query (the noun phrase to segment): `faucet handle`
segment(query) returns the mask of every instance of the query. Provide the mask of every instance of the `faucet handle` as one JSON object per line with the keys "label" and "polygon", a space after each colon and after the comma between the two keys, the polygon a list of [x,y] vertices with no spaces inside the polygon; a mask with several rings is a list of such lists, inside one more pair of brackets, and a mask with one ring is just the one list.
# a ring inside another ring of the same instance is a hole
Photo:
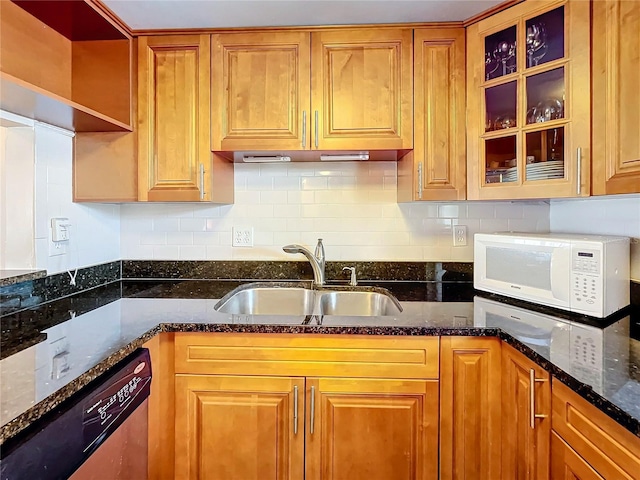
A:
{"label": "faucet handle", "polygon": [[315,257],[320,260],[324,261],[325,257],[325,252],[324,247],[322,242],[322,238],[319,238],[315,249]]}
{"label": "faucet handle", "polygon": [[350,278],[349,285],[352,286],[356,286],[357,284],[356,271],[356,267],[352,266],[353,267],[343,267],[342,271],[348,270],[352,273],[350,273]]}

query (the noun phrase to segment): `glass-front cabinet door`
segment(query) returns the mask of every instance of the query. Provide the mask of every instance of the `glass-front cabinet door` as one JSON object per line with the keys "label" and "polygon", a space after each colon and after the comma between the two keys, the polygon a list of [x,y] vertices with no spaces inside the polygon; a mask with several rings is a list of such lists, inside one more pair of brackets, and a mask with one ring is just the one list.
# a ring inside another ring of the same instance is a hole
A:
{"label": "glass-front cabinet door", "polygon": [[468,199],[492,199],[568,197],[589,195],[590,175],[590,7],[589,2],[528,0],[469,27],[467,33],[467,93]]}

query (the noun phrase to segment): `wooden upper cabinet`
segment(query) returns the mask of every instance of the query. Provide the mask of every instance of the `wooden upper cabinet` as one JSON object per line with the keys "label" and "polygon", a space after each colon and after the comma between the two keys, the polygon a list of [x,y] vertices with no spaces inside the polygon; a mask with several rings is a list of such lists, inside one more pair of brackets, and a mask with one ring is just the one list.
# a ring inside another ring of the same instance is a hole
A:
{"label": "wooden upper cabinet", "polygon": [[640,1],[601,0],[592,2],[592,35],[593,135],[592,141],[593,153],[592,167],[593,171],[592,181],[594,194],[640,193]]}
{"label": "wooden upper cabinet", "polygon": [[210,35],[181,35],[175,36],[140,37],[138,45],[138,171],[139,183],[138,201],[224,201],[224,195],[213,187],[213,171],[218,165],[210,150]]}
{"label": "wooden upper cabinet", "polygon": [[551,419],[551,383],[549,373],[510,346],[502,344],[502,478],[517,480],[549,480]]}
{"label": "wooden upper cabinet", "polygon": [[212,151],[249,149],[266,150],[296,150],[308,148],[310,141],[310,34],[306,32],[283,32],[277,33],[216,34],[212,36]]}
{"label": "wooden upper cabinet", "polygon": [[403,202],[418,200],[462,200],[466,198],[465,80],[465,32],[463,28],[434,29],[414,29],[414,151],[400,159],[398,166],[398,201]]}
{"label": "wooden upper cabinet", "polygon": [[306,480],[335,479],[400,480],[422,480],[438,478],[438,381],[379,379],[308,378],[306,384]]}
{"label": "wooden upper cabinet", "polygon": [[498,338],[476,337],[442,337],[441,343],[440,398],[440,478],[444,480],[479,480],[500,478],[501,466],[501,343]]}
{"label": "wooden upper cabinet", "polygon": [[304,378],[232,376],[176,375],[176,423],[175,478],[186,479],[298,480],[304,479]]}
{"label": "wooden upper cabinet", "polygon": [[498,199],[572,197],[589,196],[591,183],[591,163],[590,6],[592,2],[551,0],[524,1],[467,28],[467,135],[468,163],[467,199]]}
{"label": "wooden upper cabinet", "polygon": [[312,32],[311,72],[313,123],[313,148],[323,150],[352,149],[410,149],[413,145],[413,89],[412,66],[412,29],[361,29]]}
{"label": "wooden upper cabinet", "polygon": [[217,151],[242,150],[387,150],[410,149],[413,145],[412,29],[375,29],[363,28],[312,32],[277,32],[221,34],[212,36],[212,150]]}

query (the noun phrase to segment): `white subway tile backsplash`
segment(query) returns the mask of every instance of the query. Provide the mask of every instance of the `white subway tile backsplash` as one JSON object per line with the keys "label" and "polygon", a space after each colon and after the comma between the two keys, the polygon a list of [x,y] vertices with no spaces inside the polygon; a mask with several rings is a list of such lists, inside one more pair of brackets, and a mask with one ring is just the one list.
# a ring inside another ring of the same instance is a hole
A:
{"label": "white subway tile backsplash", "polygon": [[176,245],[169,246],[165,245],[162,246],[153,246],[153,260],[162,260],[169,259],[176,260],[180,259],[180,247]]}
{"label": "white subway tile backsplash", "polygon": [[328,188],[328,181],[326,177],[323,177],[306,177],[301,179],[301,186],[302,190],[324,190]]}
{"label": "white subway tile backsplash", "polygon": [[166,245],[167,232],[140,232],[140,245]]}
{"label": "white subway tile backsplash", "polygon": [[180,260],[206,260],[207,255],[206,250],[206,246],[202,245],[184,245],[179,247],[179,254]]}
{"label": "white subway tile backsplash", "polygon": [[219,240],[220,234],[217,232],[193,232],[193,245],[219,245]]}
{"label": "white subway tile backsplash", "polygon": [[[533,230],[549,227],[548,205],[513,202],[416,202],[405,204],[396,204],[396,162],[334,162],[330,164],[301,162],[286,164],[262,165],[236,164],[235,180],[236,198],[233,206],[210,206],[187,204],[161,209],[148,205],[125,205],[121,207],[122,229],[121,237],[123,258],[136,258],[135,254],[148,255],[150,245],[154,259],[161,254],[172,255],[169,259],[192,257],[211,259],[291,259],[281,248],[284,244],[301,243],[313,248],[319,236],[324,239],[328,260],[366,260],[443,261],[457,259],[472,260],[472,236],[475,232],[526,228]],[[231,228],[238,225],[254,227],[254,247],[231,247]],[[453,223],[469,225],[469,246],[452,248],[451,228]],[[153,223],[152,233],[140,227],[140,221]],[[175,224],[171,219],[179,219],[179,233],[188,235],[182,237],[175,233]],[[181,248],[206,246],[204,254],[201,248]],[[135,245],[146,247],[138,250]],[[163,246],[180,248],[158,248]]]}
{"label": "white subway tile backsplash", "polygon": [[[179,231],[180,227],[180,220],[177,218],[169,218],[163,217],[161,218],[157,218],[153,219],[153,230],[161,232],[175,232]],[[144,229],[140,231],[145,231]]]}
{"label": "white subway tile backsplash", "polygon": [[203,218],[181,218],[179,223],[180,231],[185,232],[199,232],[206,231],[207,221]]}
{"label": "white subway tile backsplash", "polygon": [[[179,232],[166,232],[166,245],[193,245],[193,232],[187,232],[181,231]],[[201,231],[197,233],[202,233]]]}

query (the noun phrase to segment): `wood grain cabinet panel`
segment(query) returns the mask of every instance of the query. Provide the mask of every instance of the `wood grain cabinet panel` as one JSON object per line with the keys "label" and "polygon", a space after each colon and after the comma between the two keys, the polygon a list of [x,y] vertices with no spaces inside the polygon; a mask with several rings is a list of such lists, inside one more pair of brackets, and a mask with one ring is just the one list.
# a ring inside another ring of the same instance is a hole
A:
{"label": "wood grain cabinet panel", "polygon": [[602,480],[603,478],[581,457],[565,442],[554,432],[552,432],[551,443],[551,478],[554,480]]}
{"label": "wood grain cabinet panel", "polygon": [[564,440],[604,478],[609,479],[623,480],[640,478],[640,439],[628,431],[597,408],[586,401],[561,382],[554,379],[552,388],[553,394],[552,402],[553,414],[552,422],[554,431]]}
{"label": "wood grain cabinet panel", "polygon": [[139,131],[138,150],[138,201],[213,201],[225,203],[233,200],[233,167],[211,153],[210,144],[210,35],[176,35],[172,36],[140,37],[138,41],[138,122]]}
{"label": "wood grain cabinet panel", "polygon": [[[218,376],[204,376],[176,375],[176,478],[224,480],[228,479],[257,480],[302,480],[304,473],[304,447],[303,410],[304,379],[280,377]],[[300,397],[296,401],[296,391]]]}
{"label": "wood grain cabinet panel", "polygon": [[438,337],[420,338],[386,336],[367,337],[362,335],[246,334],[226,334],[176,333],[176,372],[180,373],[320,376],[410,378],[437,378],[439,369],[439,341]]}
{"label": "wood grain cabinet panel", "polygon": [[434,381],[379,379],[340,379],[308,378],[307,383],[307,417],[306,480],[333,479],[372,480],[421,480],[438,478],[437,456],[438,446],[438,382]]}
{"label": "wood grain cabinet panel", "polygon": [[412,29],[379,29],[363,28],[304,32],[234,33],[212,36],[212,147],[213,151],[242,150],[396,150],[413,148]]}
{"label": "wood grain cabinet panel", "polygon": [[419,200],[462,200],[466,198],[465,81],[465,30],[461,28],[433,29],[414,29],[414,150],[400,159],[398,166],[398,202],[405,202]]}
{"label": "wood grain cabinet panel", "polygon": [[640,2],[617,0],[599,0],[591,3],[593,11],[592,20],[593,39],[592,43],[593,125],[592,141],[593,151],[593,194],[640,193]]}
{"label": "wood grain cabinet panel", "polygon": [[551,413],[551,385],[549,373],[507,344],[502,344],[502,478],[517,480],[549,480]]}
{"label": "wood grain cabinet panel", "polygon": [[267,150],[279,149],[294,150],[308,148],[310,141],[310,36],[309,32],[276,32],[270,33],[217,34],[212,36],[212,150],[236,150],[240,149]]}
{"label": "wood grain cabinet panel", "polygon": [[209,116],[206,108],[202,109],[199,105],[208,105],[210,96],[210,39],[205,35],[193,36],[145,37],[139,38],[139,105],[138,119],[139,135],[139,200],[170,201],[174,200],[199,201],[202,195],[201,165],[209,165]]}
{"label": "wood grain cabinet panel", "polygon": [[312,32],[311,77],[314,141],[313,148],[323,150],[358,149],[407,149],[413,147],[413,89],[412,66],[412,29],[363,29]]}
{"label": "wood grain cabinet panel", "polygon": [[501,396],[500,392],[501,370],[500,340],[496,338],[474,337],[442,337],[441,342],[440,406],[440,479],[470,480],[499,479],[501,470]]}

